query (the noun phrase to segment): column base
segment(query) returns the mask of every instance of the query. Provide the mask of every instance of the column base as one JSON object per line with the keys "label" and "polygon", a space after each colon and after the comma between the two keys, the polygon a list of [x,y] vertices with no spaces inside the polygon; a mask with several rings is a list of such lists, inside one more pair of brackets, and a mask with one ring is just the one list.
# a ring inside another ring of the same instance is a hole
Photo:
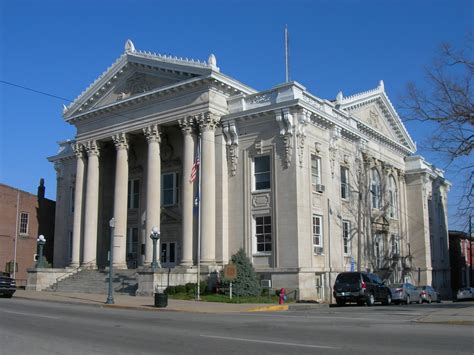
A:
{"label": "column base", "polygon": [[127,264],[125,263],[113,263],[113,268],[117,270],[124,270],[128,269]]}
{"label": "column base", "polygon": [[68,267],[69,268],[78,268],[80,266],[79,262],[72,262],[74,263],[70,263]]}
{"label": "column base", "polygon": [[193,265],[193,261],[191,260],[182,260],[179,265],[179,266],[188,267],[192,267]]}
{"label": "column base", "polygon": [[98,268],[95,262],[96,261],[91,261],[93,262],[83,263],[81,266],[82,269],[89,270],[97,270]]}

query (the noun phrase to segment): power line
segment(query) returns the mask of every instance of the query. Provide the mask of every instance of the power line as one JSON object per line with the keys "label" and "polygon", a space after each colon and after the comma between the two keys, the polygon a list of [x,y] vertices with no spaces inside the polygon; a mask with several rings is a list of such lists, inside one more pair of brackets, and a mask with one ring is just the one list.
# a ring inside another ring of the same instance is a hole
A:
{"label": "power line", "polygon": [[20,88],[24,90],[30,91],[35,93],[54,98],[64,101],[70,102],[74,102],[72,100],[62,97],[52,94],[46,93],[46,92],[34,89],[24,86],[10,82],[2,80],[0,80],[0,84],[1,83],[15,87]]}

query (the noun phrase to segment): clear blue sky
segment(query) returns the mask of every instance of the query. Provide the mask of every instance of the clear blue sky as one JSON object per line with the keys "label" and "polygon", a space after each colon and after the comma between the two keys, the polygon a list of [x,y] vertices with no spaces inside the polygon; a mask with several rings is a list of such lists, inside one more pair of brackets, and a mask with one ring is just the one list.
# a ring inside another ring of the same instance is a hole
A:
{"label": "clear blue sky", "polygon": [[[393,103],[397,105],[408,81],[423,83],[423,68],[432,61],[437,46],[443,41],[459,44],[473,25],[473,1],[413,1],[361,1],[180,1],[104,0],[60,1],[44,0],[38,1],[0,0],[0,79],[73,100],[122,53],[125,40],[131,38],[138,49],[205,60],[214,52],[221,71],[257,89],[267,89],[284,81],[284,53],[283,30],[286,23],[290,32],[291,64],[291,78],[303,84],[314,94],[323,98],[334,98],[340,89],[347,95],[374,88],[381,78]],[[62,100],[0,84],[0,182],[35,193],[40,178],[45,177],[47,198],[55,199],[56,178],[54,168],[45,158],[57,152],[57,141],[74,137],[75,129],[64,122],[61,116]],[[450,194],[450,227],[456,227],[453,216],[460,191],[458,178],[448,170],[446,175],[454,184]],[[410,134],[419,144],[426,138],[427,128],[419,124],[407,123]],[[418,151],[439,167],[443,166],[436,154]]]}

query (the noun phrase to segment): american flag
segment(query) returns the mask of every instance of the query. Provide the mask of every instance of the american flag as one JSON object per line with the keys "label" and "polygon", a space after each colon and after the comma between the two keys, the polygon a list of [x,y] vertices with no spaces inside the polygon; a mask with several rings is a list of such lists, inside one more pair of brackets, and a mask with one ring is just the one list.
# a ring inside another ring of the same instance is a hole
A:
{"label": "american flag", "polygon": [[191,173],[189,181],[191,183],[195,181],[199,170],[200,160],[200,155],[199,146],[198,148],[194,163],[192,167]]}

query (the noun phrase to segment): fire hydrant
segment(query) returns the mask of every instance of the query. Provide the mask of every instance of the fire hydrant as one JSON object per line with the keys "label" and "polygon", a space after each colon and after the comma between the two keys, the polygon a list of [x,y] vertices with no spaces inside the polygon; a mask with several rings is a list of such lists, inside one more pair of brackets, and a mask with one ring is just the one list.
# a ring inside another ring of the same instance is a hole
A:
{"label": "fire hydrant", "polygon": [[285,289],[283,288],[281,288],[279,294],[279,304],[284,304],[286,296],[285,295]]}

